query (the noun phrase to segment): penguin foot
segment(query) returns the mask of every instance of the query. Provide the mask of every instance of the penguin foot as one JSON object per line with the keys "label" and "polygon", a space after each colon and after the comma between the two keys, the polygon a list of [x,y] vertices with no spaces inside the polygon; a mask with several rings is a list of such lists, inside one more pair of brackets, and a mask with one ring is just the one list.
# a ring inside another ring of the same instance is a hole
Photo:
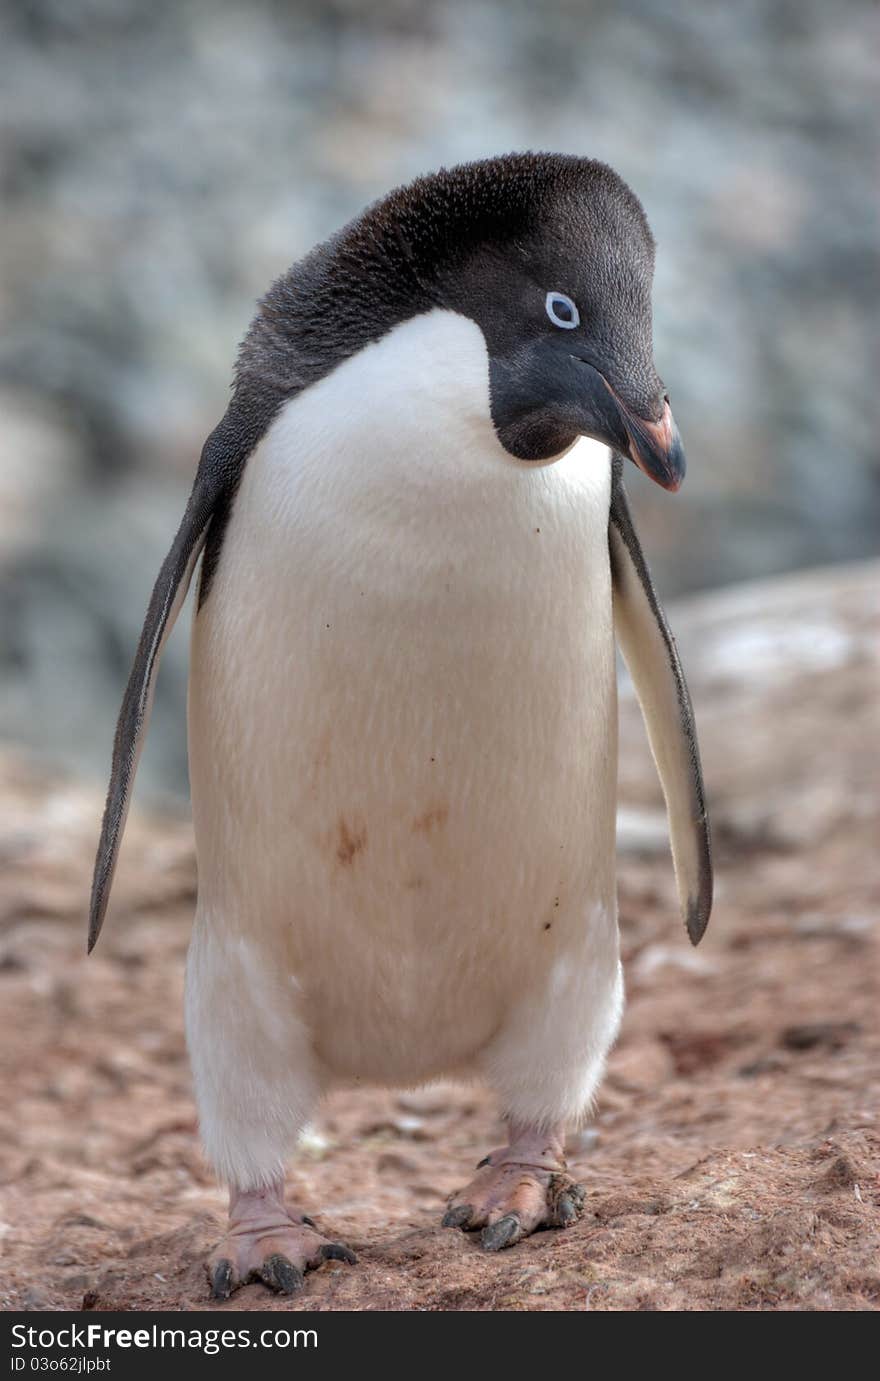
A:
{"label": "penguin foot", "polygon": [[584,1189],[568,1174],[562,1150],[562,1135],[523,1131],[512,1137],[509,1146],[494,1151],[477,1165],[477,1173],[468,1186],[450,1196],[442,1225],[469,1231],[481,1230],[481,1245],[486,1250],[494,1252],[513,1245],[539,1228],[567,1227],[578,1219],[583,1211]]}
{"label": "penguin foot", "polygon": [[278,1185],[262,1190],[230,1193],[229,1230],[204,1264],[213,1300],[223,1301],[241,1286],[253,1281],[260,1281],[276,1292],[289,1295],[301,1288],[306,1270],[315,1269],[329,1259],[355,1264],[357,1257],[346,1245],[323,1237],[309,1218],[284,1206],[282,1186]]}

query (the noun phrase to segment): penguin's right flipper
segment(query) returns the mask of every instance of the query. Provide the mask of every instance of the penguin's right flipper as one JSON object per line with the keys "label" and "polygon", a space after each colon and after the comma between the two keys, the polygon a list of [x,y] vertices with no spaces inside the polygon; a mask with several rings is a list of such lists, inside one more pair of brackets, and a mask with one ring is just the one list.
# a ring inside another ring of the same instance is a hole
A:
{"label": "penguin's right flipper", "polygon": [[674,864],[682,913],[691,942],[696,946],[705,931],[712,907],[713,881],[710,838],[698,745],[691,701],[673,637],[657,597],[629,509],[622,477],[623,460],[614,456],[609,536],[612,573],[615,633],[635,687],[666,800]]}
{"label": "penguin's right flipper", "polygon": [[184,601],[212,519],[234,488],[256,439],[243,417],[231,408],[204,445],[194,484],[179,529],[163,564],[153,590],[118,719],[113,748],[111,773],[92,883],[88,944],[91,953],[103,924],[130,801],[134,779],[151,712],[156,676],[161,655]]}

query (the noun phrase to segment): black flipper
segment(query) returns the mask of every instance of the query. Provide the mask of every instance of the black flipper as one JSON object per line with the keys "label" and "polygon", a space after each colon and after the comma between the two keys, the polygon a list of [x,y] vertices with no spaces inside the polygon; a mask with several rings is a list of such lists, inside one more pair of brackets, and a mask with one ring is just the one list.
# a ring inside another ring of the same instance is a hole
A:
{"label": "black flipper", "polygon": [[204,445],[194,484],[179,528],[154,586],[120,712],[114,741],[110,781],[93,876],[88,943],[89,953],[94,948],[103,924],[130,801],[134,779],[151,712],[157,670],[163,649],[187,594],[191,579],[215,513],[227,511],[247,458],[267,425],[267,417],[256,417],[233,405]]}
{"label": "black flipper", "polygon": [[623,462],[614,456],[609,533],[616,636],[634,684],[666,800],[677,885],[683,918],[692,944],[697,945],[707,927],[712,905],[713,880],[710,838],[698,745],[691,701],[673,636],[657,597],[632,520],[622,478]]}

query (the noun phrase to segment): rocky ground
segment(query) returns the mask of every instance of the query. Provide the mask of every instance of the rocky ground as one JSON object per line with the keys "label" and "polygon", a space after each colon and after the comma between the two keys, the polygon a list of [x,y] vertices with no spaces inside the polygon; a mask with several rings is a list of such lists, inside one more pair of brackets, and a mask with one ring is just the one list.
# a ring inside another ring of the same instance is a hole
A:
{"label": "rocky ground", "polygon": [[[719,897],[710,931],[699,951],[690,950],[678,920],[659,804],[632,698],[623,693],[620,902],[629,1005],[593,1124],[571,1144],[570,1157],[588,1191],[584,1220],[565,1232],[540,1234],[498,1256],[487,1256],[462,1233],[438,1227],[445,1197],[499,1138],[492,1103],[483,1090],[442,1085],[419,1091],[343,1093],[331,1099],[296,1161],[291,1185],[323,1229],[357,1249],[358,1268],[328,1262],[292,1301],[250,1285],[216,1310],[872,1310],[880,1304],[880,1003],[877,591],[877,566],[827,571],[702,599],[674,612],[697,707],[716,831]],[[0,1120],[0,1303],[4,1309],[194,1309],[207,1303],[200,1261],[221,1228],[223,1199],[199,1153],[181,1020],[182,972],[196,882],[187,821],[132,817],[110,924],[94,957],[84,959],[85,899],[100,803],[93,792],[33,776],[33,769],[6,755],[0,783],[0,979],[4,1100]]]}

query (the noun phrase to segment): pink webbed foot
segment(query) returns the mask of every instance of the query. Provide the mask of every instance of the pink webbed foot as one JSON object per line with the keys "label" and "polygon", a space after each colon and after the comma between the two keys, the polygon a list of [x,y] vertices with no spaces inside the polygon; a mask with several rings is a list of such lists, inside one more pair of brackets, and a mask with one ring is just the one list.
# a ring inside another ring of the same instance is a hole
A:
{"label": "pink webbed foot", "polygon": [[305,1272],[331,1259],[355,1264],[356,1256],[346,1245],[323,1237],[308,1217],[286,1207],[283,1198],[283,1188],[280,1184],[263,1190],[230,1193],[229,1229],[204,1265],[214,1300],[225,1300],[240,1286],[257,1279],[281,1294],[292,1294],[302,1286]]}
{"label": "pink webbed foot", "polygon": [[489,1154],[477,1167],[477,1173],[466,1187],[450,1196],[442,1226],[470,1230],[482,1229],[481,1244],[486,1250],[495,1251],[510,1246],[542,1227],[566,1227],[577,1220],[583,1211],[584,1189],[568,1174],[563,1152],[561,1133],[544,1134],[512,1128],[510,1144]]}

